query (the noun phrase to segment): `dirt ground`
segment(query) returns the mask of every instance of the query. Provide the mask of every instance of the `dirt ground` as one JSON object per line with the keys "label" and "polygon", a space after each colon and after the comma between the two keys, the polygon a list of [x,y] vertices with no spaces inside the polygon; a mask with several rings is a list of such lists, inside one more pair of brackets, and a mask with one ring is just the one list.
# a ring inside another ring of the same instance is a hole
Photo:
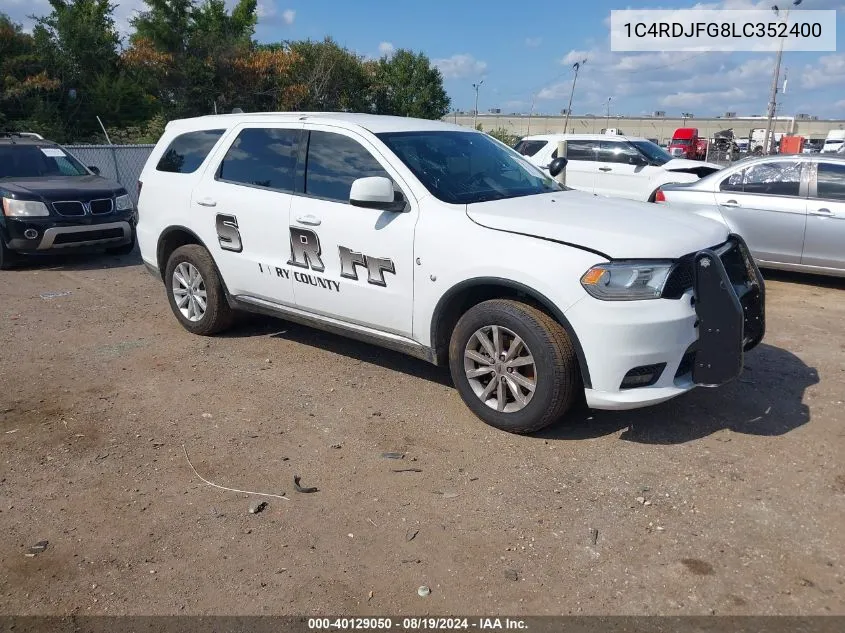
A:
{"label": "dirt ground", "polygon": [[[276,320],[251,316],[225,337],[201,338],[185,333],[170,312],[162,285],[141,268],[137,254],[126,258],[74,256],[0,274],[0,588],[0,613],[11,614],[591,614],[845,614],[845,329],[845,281],[781,274],[768,275],[768,332],[763,345],[748,354],[743,378],[716,390],[699,389],[662,406],[631,412],[580,412],[540,435],[520,438],[485,426],[462,404],[445,371],[391,352]],[[183,446],[200,475],[223,486],[278,494],[260,514],[249,514],[250,497],[205,485],[190,469]],[[294,491],[293,475],[320,491],[307,495]],[[49,542],[44,552],[28,557],[29,548],[43,539]],[[405,453],[402,460],[383,458],[385,452]],[[430,586],[430,596],[418,596],[420,585]]]}

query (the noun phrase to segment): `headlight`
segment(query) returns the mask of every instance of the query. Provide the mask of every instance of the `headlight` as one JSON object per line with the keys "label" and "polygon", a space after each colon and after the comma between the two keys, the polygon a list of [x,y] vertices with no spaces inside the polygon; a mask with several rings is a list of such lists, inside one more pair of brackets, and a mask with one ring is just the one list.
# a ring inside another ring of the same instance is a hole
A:
{"label": "headlight", "polygon": [[2,204],[4,215],[8,217],[26,217],[49,216],[49,212],[44,203],[37,201],[19,200],[3,197]]}
{"label": "headlight", "polygon": [[664,285],[673,266],[673,262],[659,261],[639,261],[635,262],[615,262],[593,266],[581,278],[581,284],[590,295],[601,300],[615,300],[619,301],[630,300],[657,299],[661,296]]}
{"label": "headlight", "polygon": [[132,200],[128,194],[124,194],[117,197],[115,201],[115,207],[117,211],[122,211],[130,209],[133,207]]}

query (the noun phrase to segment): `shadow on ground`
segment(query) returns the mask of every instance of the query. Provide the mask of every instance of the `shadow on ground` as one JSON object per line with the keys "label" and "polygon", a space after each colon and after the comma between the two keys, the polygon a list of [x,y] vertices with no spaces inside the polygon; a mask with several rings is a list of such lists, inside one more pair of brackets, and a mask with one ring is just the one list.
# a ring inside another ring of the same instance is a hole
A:
{"label": "shadow on ground", "polygon": [[[537,438],[567,440],[595,438],[622,431],[621,440],[654,444],[678,444],[702,438],[724,429],[752,435],[775,436],[784,434],[807,423],[810,419],[809,407],[803,403],[804,390],[819,382],[817,371],[786,350],[765,343],[745,355],[745,370],[739,379],[715,389],[700,388],[664,404],[637,410],[616,412],[589,410],[584,406],[576,408],[558,423],[536,434]],[[241,324],[223,336],[240,337],[264,336],[282,338],[447,386],[453,386],[448,370],[402,354],[303,326],[267,317],[246,315]]]}
{"label": "shadow on ground", "polygon": [[32,256],[28,256],[15,266],[15,270],[25,270],[80,271],[138,266],[143,263],[137,246],[132,252],[126,255],[115,255],[106,253],[100,249],[76,252],[39,254]]}
{"label": "shadow on ground", "polygon": [[845,290],[845,277],[837,277],[770,269],[765,269],[761,271],[766,281],[774,281],[799,284],[806,286],[814,286],[822,288]]}

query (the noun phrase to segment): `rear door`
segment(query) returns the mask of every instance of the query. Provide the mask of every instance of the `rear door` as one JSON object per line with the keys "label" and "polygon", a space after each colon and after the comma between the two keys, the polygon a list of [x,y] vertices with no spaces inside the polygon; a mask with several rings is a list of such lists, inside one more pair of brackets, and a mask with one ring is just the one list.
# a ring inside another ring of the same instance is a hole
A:
{"label": "rear door", "polygon": [[745,239],[755,257],[765,261],[788,263],[801,263],[807,215],[807,176],[804,171],[806,161],[794,160],[772,160],[763,162],[757,162],[723,179],[715,196],[720,211],[731,228]]}
{"label": "rear door", "polygon": [[651,177],[662,169],[648,165],[643,155],[628,143],[623,141],[602,141],[598,154],[598,165],[594,191],[598,194],[644,201],[648,198],[651,192],[649,188]]}
{"label": "rear door", "polygon": [[820,161],[814,165],[816,173],[815,178],[810,177],[810,196],[808,200],[808,213],[803,253],[801,263],[807,265],[841,269],[845,269],[845,162],[828,162]]}
{"label": "rear door", "polygon": [[[577,190],[595,193],[595,185],[598,166],[596,159],[599,147],[598,141],[572,139],[567,141],[567,157],[568,161],[566,169],[566,185]],[[551,155],[550,160],[554,160],[559,155],[556,146]]]}
{"label": "rear door", "polygon": [[289,215],[295,180],[302,124],[250,124],[239,125],[218,149],[201,181],[194,192],[192,204],[196,213],[204,215],[215,231],[215,239],[207,244],[232,295],[258,298],[288,305],[294,304],[291,276],[286,263],[290,257]]}

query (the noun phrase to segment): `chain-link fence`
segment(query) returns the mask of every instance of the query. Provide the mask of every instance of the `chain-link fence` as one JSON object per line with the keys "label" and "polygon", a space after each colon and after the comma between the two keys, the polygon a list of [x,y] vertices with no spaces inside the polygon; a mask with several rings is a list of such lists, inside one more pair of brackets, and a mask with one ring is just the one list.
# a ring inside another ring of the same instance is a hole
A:
{"label": "chain-link fence", "polygon": [[155,145],[70,145],[64,147],[85,165],[97,167],[103,177],[116,181],[126,188],[126,189],[137,205],[137,182],[146,161]]}

